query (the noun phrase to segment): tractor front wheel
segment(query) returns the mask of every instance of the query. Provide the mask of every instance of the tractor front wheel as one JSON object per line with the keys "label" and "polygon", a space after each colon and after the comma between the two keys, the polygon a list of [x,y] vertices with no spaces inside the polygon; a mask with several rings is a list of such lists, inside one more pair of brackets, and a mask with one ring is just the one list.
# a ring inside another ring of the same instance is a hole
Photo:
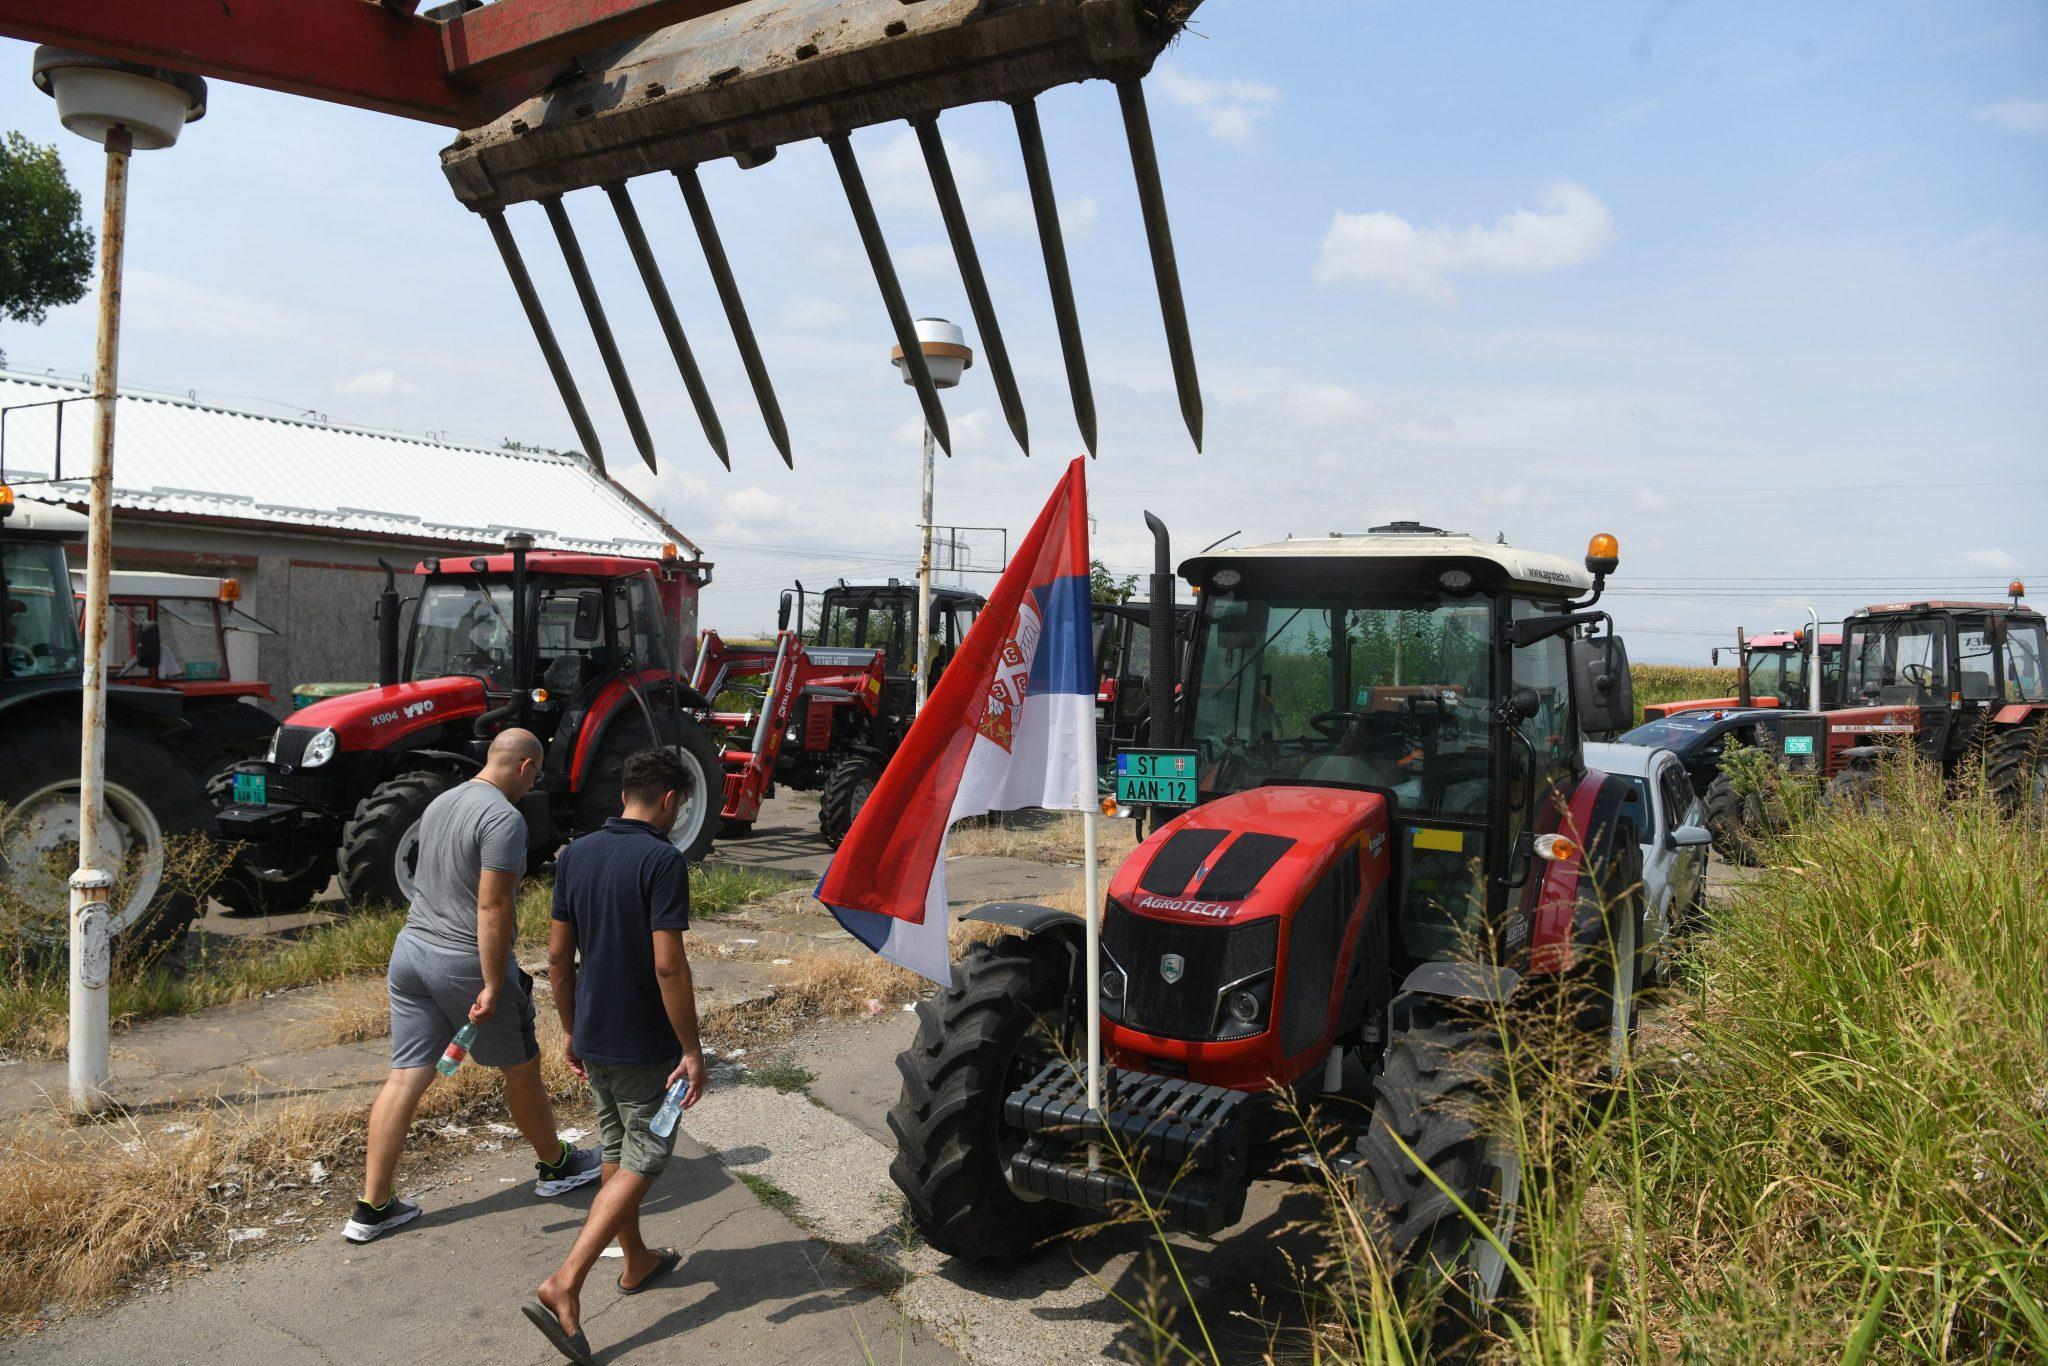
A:
{"label": "tractor front wheel", "polygon": [[1756,815],[1753,803],[1736,790],[1730,775],[1724,772],[1713,777],[1704,798],[1707,825],[1713,837],[1713,849],[1730,863],[1740,866],[1752,865],[1757,859],[1753,826]]}
{"label": "tractor front wheel", "polygon": [[1004,1126],[1004,1100],[1057,1055],[1057,1025],[1065,997],[1069,966],[1065,949],[1046,939],[1008,937],[972,947],[955,970],[955,985],[941,996],[919,1003],[917,1037],[896,1061],[903,1080],[900,1099],[887,1118],[899,1148],[890,1170],[923,1237],[940,1251],[969,1261],[1000,1266],[1014,1265],[1080,1217],[1074,1207],[1018,1194],[1008,1183],[1005,1169],[1024,1137]]}
{"label": "tractor front wheel", "polygon": [[1501,1119],[1496,1095],[1505,1064],[1499,1033],[1488,1021],[1424,1007],[1391,1040],[1375,1084],[1376,1102],[1367,1135],[1357,1143],[1363,1164],[1354,1180],[1358,1206],[1405,1298],[1432,1303],[1427,1337],[1437,1355],[1475,1346],[1505,1285],[1508,1259],[1522,1205],[1522,1163],[1513,1125]]}
{"label": "tractor front wheel", "polygon": [[442,771],[415,771],[380,784],[359,805],[353,818],[344,827],[339,863],[341,891],[354,910],[380,904],[404,906],[411,901],[419,853],[419,828],[428,804],[465,780],[458,774]]}
{"label": "tractor front wheel", "polygon": [[[720,751],[704,728],[685,715],[663,714],[663,728],[671,736],[667,746],[682,763],[691,789],[682,801],[668,839],[693,864],[708,855],[721,828],[725,771]],[[604,735],[573,802],[579,831],[593,830],[624,810],[619,780],[628,757],[653,743],[644,722],[635,717],[621,717]]]}
{"label": "tractor front wheel", "polygon": [[836,848],[844,840],[854,821],[872,793],[881,773],[881,766],[870,758],[857,756],[842,760],[832,769],[825,782],[820,801],[819,822],[821,834],[829,846]]}
{"label": "tractor front wheel", "polygon": [[1988,780],[1993,790],[2010,810],[2048,815],[2048,723],[2030,726],[2012,727],[1998,733],[1991,743],[1987,764]]}

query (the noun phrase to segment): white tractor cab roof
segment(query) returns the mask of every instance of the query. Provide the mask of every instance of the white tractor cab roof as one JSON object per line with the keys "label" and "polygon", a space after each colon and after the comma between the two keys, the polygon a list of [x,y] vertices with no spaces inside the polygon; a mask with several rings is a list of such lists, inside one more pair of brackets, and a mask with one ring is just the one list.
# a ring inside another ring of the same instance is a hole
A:
{"label": "white tractor cab roof", "polygon": [[[230,581],[218,576],[181,574],[172,572],[111,570],[110,575],[110,592],[113,597],[222,600],[225,583]],[[74,568],[71,572],[75,592],[84,593],[86,584],[85,570]]]}
{"label": "white tractor cab roof", "polygon": [[[1242,581],[1248,570],[1253,578],[1280,577],[1291,583],[1323,582],[1332,587],[1357,585],[1360,579],[1379,580],[1388,589],[1495,591],[1510,587],[1540,596],[1572,598],[1591,590],[1594,578],[1585,566],[1562,557],[1399,520],[1361,533],[1331,533],[1325,538],[1292,538],[1275,543],[1195,555],[1181,565],[1181,575],[1198,588],[1228,590]],[[1463,582],[1447,576],[1460,569],[1472,577]]]}

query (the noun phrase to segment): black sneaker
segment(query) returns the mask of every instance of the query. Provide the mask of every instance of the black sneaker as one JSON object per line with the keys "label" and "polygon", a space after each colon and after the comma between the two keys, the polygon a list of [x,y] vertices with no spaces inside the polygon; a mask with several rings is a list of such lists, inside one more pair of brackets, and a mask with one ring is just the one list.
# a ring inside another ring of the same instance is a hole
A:
{"label": "black sneaker", "polygon": [[423,1210],[417,1205],[393,1196],[380,1206],[373,1206],[359,1198],[355,1204],[352,1216],[344,1226],[344,1239],[357,1244],[366,1243],[419,1217]]}
{"label": "black sneaker", "polygon": [[535,1187],[536,1194],[543,1197],[560,1195],[599,1179],[601,1175],[601,1152],[598,1148],[577,1149],[564,1142],[561,1158],[555,1164],[536,1162],[538,1176]]}

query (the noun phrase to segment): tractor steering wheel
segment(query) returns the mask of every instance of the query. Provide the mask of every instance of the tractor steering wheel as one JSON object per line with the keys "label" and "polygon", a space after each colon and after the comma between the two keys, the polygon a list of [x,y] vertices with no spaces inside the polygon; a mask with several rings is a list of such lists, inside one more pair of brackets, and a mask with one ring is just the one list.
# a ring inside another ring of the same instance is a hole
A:
{"label": "tractor steering wheel", "polygon": [[1929,665],[1922,663],[1912,663],[1901,666],[1900,676],[1907,682],[1922,690],[1931,691],[1936,687],[1935,673]]}
{"label": "tractor steering wheel", "polygon": [[37,658],[31,649],[18,645],[10,644],[5,647],[5,651],[9,673],[18,676],[26,675],[37,671]]}
{"label": "tractor steering wheel", "polygon": [[1309,726],[1331,742],[1341,742],[1355,724],[1358,714],[1354,710],[1334,709],[1315,714],[1308,719]]}

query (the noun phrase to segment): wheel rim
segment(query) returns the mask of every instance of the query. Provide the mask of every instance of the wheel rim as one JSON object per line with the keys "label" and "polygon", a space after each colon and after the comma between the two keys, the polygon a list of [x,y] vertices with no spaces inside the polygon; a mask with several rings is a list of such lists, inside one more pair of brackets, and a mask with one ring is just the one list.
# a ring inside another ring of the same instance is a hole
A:
{"label": "wheel rim", "polygon": [[871,776],[865,778],[855,785],[849,804],[848,813],[848,828],[858,817],[874,789],[875,779]]}
{"label": "wheel rim", "polygon": [[[81,810],[79,785],[74,781],[50,784],[15,802],[10,812],[0,856],[18,895],[31,904],[55,909],[69,905],[69,875],[76,866]],[[101,833],[103,864],[117,876],[116,892],[126,889],[119,905],[111,908],[109,933],[121,934],[142,919],[162,889],[165,868],[164,829],[141,797],[119,783],[108,781],[104,788],[105,819]]]}
{"label": "wheel rim", "polygon": [[681,760],[690,777],[688,794],[682,800],[668,838],[675,847],[687,853],[694,847],[712,810],[706,795],[709,789],[708,777],[699,758],[689,748],[678,746],[673,750]]}
{"label": "wheel rim", "polygon": [[1616,1077],[1620,1077],[1627,1067],[1635,980],[1636,914],[1632,912],[1619,917],[1619,926],[1613,946],[1613,981],[1610,1005],[1609,1047],[1609,1071]]}
{"label": "wheel rim", "polygon": [[1501,1250],[1510,1246],[1518,1223],[1522,1171],[1518,1147],[1510,1134],[1497,1134],[1489,1138],[1483,1159],[1494,1194],[1488,1225],[1495,1241],[1479,1239],[1469,1258],[1473,1283],[1473,1297],[1477,1303],[1490,1304],[1497,1299],[1507,1271],[1507,1259]]}
{"label": "wheel rim", "polygon": [[414,820],[400,837],[394,850],[393,867],[394,882],[403,900],[410,904],[415,893],[422,821]]}

